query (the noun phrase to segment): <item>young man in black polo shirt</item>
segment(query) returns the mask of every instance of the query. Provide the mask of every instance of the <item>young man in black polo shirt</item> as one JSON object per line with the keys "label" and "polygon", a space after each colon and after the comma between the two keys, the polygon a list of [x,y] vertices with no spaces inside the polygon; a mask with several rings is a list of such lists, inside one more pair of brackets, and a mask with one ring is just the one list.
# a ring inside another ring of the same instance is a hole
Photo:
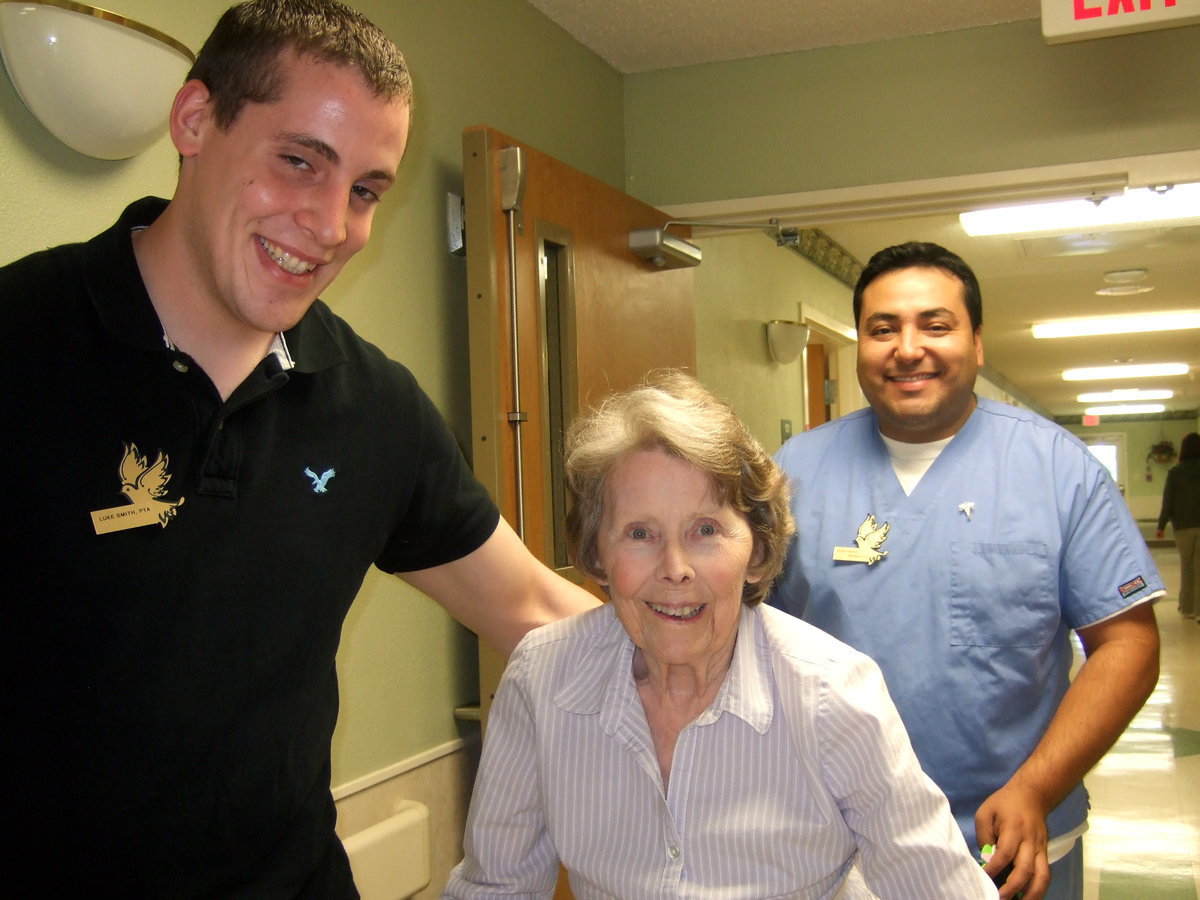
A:
{"label": "young man in black polo shirt", "polygon": [[14,896],[223,896],[336,898],[357,896],[333,824],[328,753],[338,705],[334,659],[342,621],[369,565],[396,573],[443,604],[460,621],[506,651],[531,627],[596,603],[532,559],[473,477],[446,426],[408,371],[359,338],[316,297],[368,239],[373,211],[395,178],[407,141],[411,95],[403,58],[382,31],[333,0],[252,0],[223,15],[171,109],[170,132],[182,162],[173,200],[147,198],[129,206],[115,226],[88,242],[45,250],[0,269],[0,326],[9,338],[1,362],[10,509],[2,545],[12,661],[22,678],[10,691],[9,742],[17,757],[9,817],[19,833],[4,880]]}

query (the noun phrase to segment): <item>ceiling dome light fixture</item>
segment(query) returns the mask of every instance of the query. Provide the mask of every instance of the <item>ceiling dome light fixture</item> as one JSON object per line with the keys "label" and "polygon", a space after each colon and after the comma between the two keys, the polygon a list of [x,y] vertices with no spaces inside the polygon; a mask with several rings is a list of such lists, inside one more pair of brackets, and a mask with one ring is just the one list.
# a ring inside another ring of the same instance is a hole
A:
{"label": "ceiling dome light fixture", "polygon": [[1099,296],[1127,296],[1147,293],[1154,290],[1154,285],[1134,284],[1116,284],[1097,289],[1094,293]]}
{"label": "ceiling dome light fixture", "polygon": [[1145,281],[1149,274],[1148,269],[1144,268],[1126,268],[1128,269],[1111,270],[1104,273],[1104,280],[1110,284],[1130,284]]}
{"label": "ceiling dome light fixture", "polygon": [[1148,279],[1149,273],[1146,268],[1128,268],[1105,272],[1103,277],[1107,285],[1095,291],[1097,296],[1127,296],[1147,293],[1154,290],[1153,285],[1143,283]]}
{"label": "ceiling dome light fixture", "polygon": [[157,30],[114,13],[68,0],[0,0],[0,56],[20,99],[41,124],[64,144],[89,157],[112,160],[128,158],[145,150],[164,133],[171,102],[196,57],[186,46]]}

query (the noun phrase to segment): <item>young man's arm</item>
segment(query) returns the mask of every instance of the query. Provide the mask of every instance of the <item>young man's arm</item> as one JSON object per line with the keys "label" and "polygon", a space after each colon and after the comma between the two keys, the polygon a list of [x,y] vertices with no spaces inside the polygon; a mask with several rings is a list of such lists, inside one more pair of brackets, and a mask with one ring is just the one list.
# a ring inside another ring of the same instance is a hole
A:
{"label": "young man's arm", "polygon": [[1048,884],[1046,816],[1113,745],[1156,686],[1159,668],[1159,637],[1152,604],[1146,601],[1110,619],[1078,630],[1087,658],[1065,695],[1046,732],[1030,756],[1005,785],[987,799],[976,813],[977,838],[981,844],[996,844],[996,853],[986,870],[993,875],[1012,860],[1015,868],[999,895],[1006,900],[1023,887],[1025,900],[1040,900]]}
{"label": "young man's arm", "polygon": [[507,656],[527,631],[538,626],[597,606],[601,602],[585,590],[561,577],[534,558],[506,521],[501,518],[495,531],[478,549],[464,557],[446,564],[418,571],[397,573],[401,578],[435,600],[460,622]]}

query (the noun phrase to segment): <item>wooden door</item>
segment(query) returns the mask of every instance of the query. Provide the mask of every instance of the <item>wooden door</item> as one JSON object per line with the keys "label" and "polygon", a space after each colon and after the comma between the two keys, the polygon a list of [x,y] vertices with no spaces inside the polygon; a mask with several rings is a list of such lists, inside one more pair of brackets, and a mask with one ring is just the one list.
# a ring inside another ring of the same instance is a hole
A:
{"label": "wooden door", "polygon": [[[660,270],[628,250],[630,230],[663,226],[669,216],[494,129],[481,126],[465,130],[463,142],[472,398],[473,468],[535,556],[578,584],[586,580],[567,563],[561,530],[565,505],[561,475],[561,436],[570,419],[614,391],[634,385],[655,367],[696,368],[692,270]],[[501,656],[480,642],[481,713],[484,722],[503,667]],[[571,897],[565,878],[560,876],[557,898]],[[518,161],[524,178],[514,176]]]}
{"label": "wooden door", "polygon": [[866,402],[858,383],[856,369],[856,332],[853,327],[817,311],[801,305],[799,320],[809,328],[809,337],[805,352],[805,377],[806,415],[805,428],[809,429],[865,406]]}
{"label": "wooden door", "polygon": [[[473,468],[536,557],[581,584],[585,580],[567,565],[560,532],[563,511],[560,441],[563,429],[575,415],[613,391],[634,385],[655,367],[696,368],[692,270],[659,269],[628,250],[630,230],[663,226],[669,216],[500,132],[481,126],[465,130],[463,141],[472,395]],[[481,701],[484,719],[503,664],[496,654],[481,646]],[[514,206],[511,174],[515,160],[513,148],[519,148],[525,184]],[[514,356],[512,334],[515,305],[518,339]],[[515,265],[510,268],[509,232],[515,249]]]}
{"label": "wooden door", "polygon": [[804,352],[805,356],[807,407],[806,428],[811,429],[829,421],[831,417],[828,393],[829,373],[828,361],[823,343],[810,341]]}

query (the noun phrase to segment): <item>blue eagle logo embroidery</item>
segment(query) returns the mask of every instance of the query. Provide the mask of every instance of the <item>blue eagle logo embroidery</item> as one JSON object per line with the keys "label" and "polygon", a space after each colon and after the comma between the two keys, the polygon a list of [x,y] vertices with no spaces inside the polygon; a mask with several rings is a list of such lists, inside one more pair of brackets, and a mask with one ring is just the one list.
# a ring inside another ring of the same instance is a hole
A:
{"label": "blue eagle logo embroidery", "polygon": [[308,466],[304,470],[304,474],[312,480],[313,484],[312,488],[314,493],[322,494],[328,492],[327,486],[328,482],[336,473],[334,469],[330,468],[324,471],[321,475],[317,475]]}

